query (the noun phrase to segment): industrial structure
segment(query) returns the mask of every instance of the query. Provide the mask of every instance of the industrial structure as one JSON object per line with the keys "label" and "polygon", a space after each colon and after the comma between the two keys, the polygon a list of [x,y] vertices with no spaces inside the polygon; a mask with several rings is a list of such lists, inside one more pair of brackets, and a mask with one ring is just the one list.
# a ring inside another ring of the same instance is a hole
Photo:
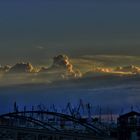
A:
{"label": "industrial structure", "polygon": [[[100,139],[107,140],[111,139],[107,131],[105,131],[96,125],[92,125],[92,119],[90,116],[90,110],[89,113],[89,117],[87,120],[83,119],[77,111],[72,109],[70,110],[72,114],[71,115],[57,112],[57,111],[53,105],[53,109],[55,111],[50,111],[43,109],[39,106],[37,111],[33,106],[31,110],[27,111],[25,106],[23,111],[19,111],[18,107],[15,102],[14,107],[14,111],[10,113],[0,115],[0,140],[93,140]],[[66,107],[70,109],[71,104],[68,104]],[[90,108],[90,104],[86,107]],[[80,107],[80,105],[78,109],[79,111]]]}
{"label": "industrial structure", "polygon": [[132,110],[132,111],[122,115],[118,118],[118,139],[121,140],[139,140],[140,138],[140,113],[137,112]]}

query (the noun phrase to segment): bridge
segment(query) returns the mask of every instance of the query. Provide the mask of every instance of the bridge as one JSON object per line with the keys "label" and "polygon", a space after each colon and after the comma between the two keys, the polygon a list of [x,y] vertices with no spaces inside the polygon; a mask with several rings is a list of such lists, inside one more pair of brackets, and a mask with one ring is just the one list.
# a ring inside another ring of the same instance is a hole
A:
{"label": "bridge", "polygon": [[0,115],[0,139],[3,140],[94,140],[103,139],[103,140],[107,139],[107,140],[111,139],[106,132],[85,121],[81,118],[80,118],[65,114],[56,112],[42,111],[44,110],[35,111],[31,110],[33,111],[20,111],[22,112],[17,111],[10,113]]}

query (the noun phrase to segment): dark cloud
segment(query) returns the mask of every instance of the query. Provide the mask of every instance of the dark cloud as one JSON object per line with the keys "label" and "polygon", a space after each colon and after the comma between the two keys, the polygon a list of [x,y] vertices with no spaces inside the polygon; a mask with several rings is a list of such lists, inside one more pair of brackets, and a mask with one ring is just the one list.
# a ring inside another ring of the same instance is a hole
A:
{"label": "dark cloud", "polygon": [[9,71],[11,67],[8,65],[4,66],[1,66],[0,68],[0,72],[4,72],[4,73]]}
{"label": "dark cloud", "polygon": [[24,63],[18,63],[11,67],[9,71],[7,72],[14,73],[21,73],[28,72],[26,73],[34,72],[34,68],[31,63],[27,62],[27,63],[22,62]]}

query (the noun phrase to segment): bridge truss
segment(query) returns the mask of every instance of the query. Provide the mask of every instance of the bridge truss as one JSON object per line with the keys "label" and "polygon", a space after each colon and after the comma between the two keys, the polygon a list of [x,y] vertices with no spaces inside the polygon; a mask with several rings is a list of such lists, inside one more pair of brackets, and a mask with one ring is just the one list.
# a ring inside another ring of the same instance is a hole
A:
{"label": "bridge truss", "polygon": [[[35,131],[33,130],[40,132],[60,134],[63,135],[63,134],[76,135],[74,134],[81,136],[79,135],[93,136],[104,137],[108,135],[103,131],[91,124],[84,121],[80,118],[75,117],[70,115],[65,114],[56,112],[42,111],[38,110],[40,111],[20,111],[22,112],[16,111],[14,112],[1,115],[0,116],[0,126],[6,127],[9,128],[15,128],[18,130],[23,129],[21,130],[26,130]],[[0,137],[2,138],[1,135]]]}

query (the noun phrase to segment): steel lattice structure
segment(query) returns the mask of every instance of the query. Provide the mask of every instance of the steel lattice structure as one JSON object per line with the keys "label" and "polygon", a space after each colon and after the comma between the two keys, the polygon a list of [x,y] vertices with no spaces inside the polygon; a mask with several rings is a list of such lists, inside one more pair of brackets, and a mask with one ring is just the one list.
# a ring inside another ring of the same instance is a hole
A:
{"label": "steel lattice structure", "polygon": [[95,126],[83,121],[79,118],[74,117],[69,115],[56,112],[40,111],[23,111],[19,112],[17,111],[15,112],[9,113],[1,115],[0,116],[1,124],[7,125],[8,126],[12,126],[29,128],[33,128],[41,130],[55,131],[57,132],[74,131],[86,133],[91,133],[94,135],[96,135],[101,136],[106,135],[105,132],[96,127]]}

